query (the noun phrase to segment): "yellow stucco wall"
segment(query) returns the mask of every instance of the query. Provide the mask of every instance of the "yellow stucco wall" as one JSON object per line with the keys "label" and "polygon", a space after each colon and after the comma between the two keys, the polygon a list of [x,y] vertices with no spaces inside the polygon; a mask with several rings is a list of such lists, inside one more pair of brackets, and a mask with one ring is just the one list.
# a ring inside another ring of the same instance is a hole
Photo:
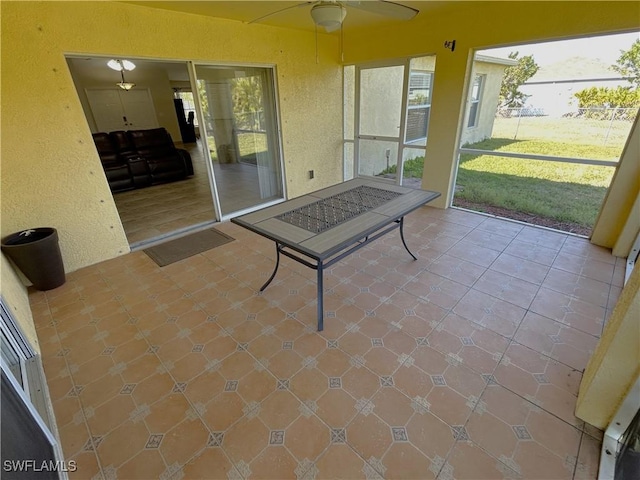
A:
{"label": "yellow stucco wall", "polygon": [[[443,194],[431,204],[440,207],[450,206],[457,161],[456,150],[459,144],[461,120],[466,110],[466,91],[473,50],[494,47],[632,30],[640,29],[640,5],[634,1],[544,2],[527,1],[511,2],[456,2],[426,2],[420,14],[414,20],[399,25],[376,29],[375,34],[363,30],[354,32],[345,31],[345,62],[350,63],[367,62],[375,60],[432,54],[437,55],[429,129],[429,144],[425,160],[423,188],[439,191]],[[444,47],[444,42],[456,39],[456,49],[452,52]]]}
{"label": "yellow stucco wall", "polygon": [[35,351],[39,353],[40,349],[31,311],[27,292],[18,276],[16,272],[10,265],[9,261],[4,254],[0,254],[0,287],[3,299],[6,303],[6,307],[10,310],[25,336]]}
{"label": "yellow stucco wall", "polygon": [[581,384],[576,407],[576,416],[601,429],[605,429],[627,393],[640,374],[640,268],[638,265],[634,270],[623,290],[600,340],[585,370]]}
{"label": "yellow stucco wall", "polygon": [[[86,120],[63,55],[78,53],[228,63],[275,64],[277,69],[283,145],[288,192],[291,197],[341,180],[341,76],[336,39],[325,35],[320,38],[320,62],[316,64],[314,34],[172,12],[113,2],[2,2],[2,213],[2,235],[33,226],[52,226],[58,229],[65,268],[69,271],[128,252],[128,244],[97,156]],[[306,174],[308,169],[315,169],[315,179],[310,181]]]}
{"label": "yellow stucco wall", "polygon": [[601,246],[613,249],[613,254],[619,256],[627,256],[640,230],[640,215],[638,215],[638,206],[640,199],[640,119],[636,117],[627,141],[611,182],[611,186],[608,191],[602,204],[592,232],[591,242]]}
{"label": "yellow stucco wall", "polygon": [[[51,226],[58,230],[62,255],[67,272],[126,253],[129,246],[92,140],[90,131],[65,60],[65,54],[80,54],[196,61],[204,63],[268,64],[276,66],[288,196],[293,197],[342,180],[342,133],[341,129],[342,81],[337,38],[322,35],[319,40],[319,63],[317,63],[314,34],[148,8],[116,2],[1,2],[2,79],[1,84],[1,179],[2,204],[0,232],[2,236],[30,227]],[[2,259],[2,292],[32,342],[37,346],[25,288],[7,261]],[[315,179],[307,179],[308,169],[315,169]]]}

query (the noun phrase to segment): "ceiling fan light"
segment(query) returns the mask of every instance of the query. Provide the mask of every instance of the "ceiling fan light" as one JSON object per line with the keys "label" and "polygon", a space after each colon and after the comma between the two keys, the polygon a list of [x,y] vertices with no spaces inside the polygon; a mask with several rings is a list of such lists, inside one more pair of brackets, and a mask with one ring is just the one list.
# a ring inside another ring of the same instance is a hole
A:
{"label": "ceiling fan light", "polygon": [[319,26],[324,27],[327,32],[330,32],[339,29],[346,15],[346,10],[342,5],[336,4],[320,4],[314,6],[311,10],[311,15],[316,25]]}
{"label": "ceiling fan light", "polygon": [[112,59],[107,62],[107,66],[113,70],[120,71],[125,70],[130,71],[136,68],[136,65],[132,62],[128,60]]}
{"label": "ceiling fan light", "polygon": [[137,84],[130,82],[119,82],[115,84],[124,90],[127,91],[128,91],[132,89]]}

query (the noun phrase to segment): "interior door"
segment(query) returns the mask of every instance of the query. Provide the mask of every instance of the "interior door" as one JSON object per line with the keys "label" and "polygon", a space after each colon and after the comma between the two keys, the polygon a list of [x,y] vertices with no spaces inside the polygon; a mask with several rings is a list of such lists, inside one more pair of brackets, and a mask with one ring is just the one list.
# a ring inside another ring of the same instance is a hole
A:
{"label": "interior door", "polygon": [[404,64],[398,64],[373,67],[357,67],[356,72],[356,139],[355,146],[356,172],[357,176],[375,177],[392,181],[396,179],[399,159],[401,132],[404,128],[403,101],[406,68]]}
{"label": "interior door", "polygon": [[151,95],[148,89],[144,88],[133,89],[127,92],[121,89],[107,89],[103,88],[97,89],[87,88],[86,93],[98,131],[107,132],[119,130],[132,130],[154,128],[159,126]]}
{"label": "interior door", "polygon": [[123,90],[119,92],[121,102],[123,106],[124,114],[128,123],[128,130],[150,129],[159,127],[155,110],[149,89],[134,89],[127,91]]}

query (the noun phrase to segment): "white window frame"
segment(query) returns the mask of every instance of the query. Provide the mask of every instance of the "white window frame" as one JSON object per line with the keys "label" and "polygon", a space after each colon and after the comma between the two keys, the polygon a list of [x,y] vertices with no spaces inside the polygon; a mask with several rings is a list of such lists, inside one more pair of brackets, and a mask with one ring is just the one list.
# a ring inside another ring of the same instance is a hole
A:
{"label": "white window frame", "polygon": [[[484,88],[486,81],[486,75],[482,74],[475,74],[471,87],[470,93],[469,110],[469,115],[466,128],[475,128],[478,126],[480,113],[480,109]],[[477,93],[477,97],[474,97],[473,94],[476,82],[479,82]]]}
{"label": "white window frame", "polygon": [[[409,81],[406,116],[408,120],[410,110],[419,109],[428,109],[428,117],[430,113],[432,95],[432,91],[434,72],[432,71],[413,71],[409,70]],[[428,90],[428,95],[426,103],[415,105],[410,105],[413,90]],[[411,87],[412,78],[419,76],[428,77],[428,86],[425,88],[424,86],[420,87]],[[405,126],[405,138],[404,145],[410,146],[414,143],[426,140],[428,131],[425,132],[425,136],[416,138],[409,140],[406,137],[408,128]]]}
{"label": "white window frame", "polygon": [[[21,379],[17,379],[4,359],[0,357],[0,367],[25,406],[51,446],[56,464],[62,466],[64,457],[61,447],[54,432],[56,427],[40,357],[31,346],[14,319],[3,298],[0,297],[0,332],[7,340],[8,345],[19,359],[21,370]],[[60,480],[68,480],[68,473],[62,468],[57,471]]]}

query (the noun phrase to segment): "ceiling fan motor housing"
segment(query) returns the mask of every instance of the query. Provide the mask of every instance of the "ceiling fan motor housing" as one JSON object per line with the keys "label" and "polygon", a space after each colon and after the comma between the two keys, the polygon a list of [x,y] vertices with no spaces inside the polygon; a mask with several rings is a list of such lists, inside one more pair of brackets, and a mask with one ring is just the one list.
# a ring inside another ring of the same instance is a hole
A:
{"label": "ceiling fan motor housing", "polygon": [[346,11],[345,7],[337,3],[320,3],[313,6],[310,12],[315,24],[318,26],[324,27],[327,32],[331,32],[339,29],[346,15]]}

